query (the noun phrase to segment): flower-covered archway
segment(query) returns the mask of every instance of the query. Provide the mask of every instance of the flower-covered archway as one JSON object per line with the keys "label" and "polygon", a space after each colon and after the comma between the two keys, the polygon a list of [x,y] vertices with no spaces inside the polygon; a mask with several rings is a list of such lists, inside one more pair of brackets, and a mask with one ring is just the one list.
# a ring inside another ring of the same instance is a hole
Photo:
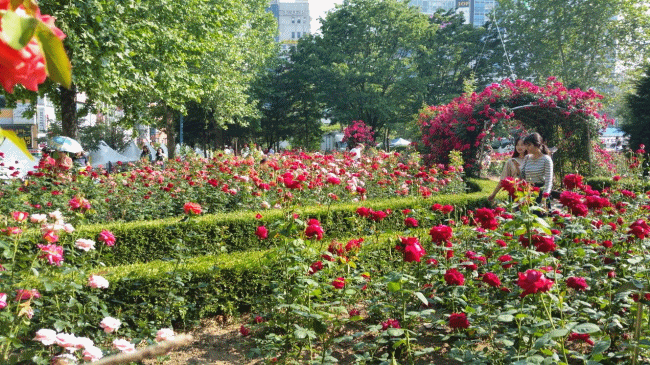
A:
{"label": "flower-covered archway", "polygon": [[448,163],[449,152],[453,150],[461,151],[465,162],[466,171],[469,176],[479,176],[481,166],[479,162],[485,153],[487,144],[491,138],[493,128],[499,123],[507,123],[511,127],[540,133],[550,147],[558,147],[553,157],[556,172],[560,174],[575,172],[587,175],[591,169],[592,153],[592,142],[597,139],[598,131],[614,122],[598,112],[602,107],[600,101],[603,97],[592,90],[568,89],[554,78],[549,78],[545,86],[539,86],[527,81],[517,80],[513,82],[507,79],[499,83],[492,84],[479,93],[464,94],[445,105],[428,107],[420,112],[419,122],[423,137],[423,156],[428,163]]}

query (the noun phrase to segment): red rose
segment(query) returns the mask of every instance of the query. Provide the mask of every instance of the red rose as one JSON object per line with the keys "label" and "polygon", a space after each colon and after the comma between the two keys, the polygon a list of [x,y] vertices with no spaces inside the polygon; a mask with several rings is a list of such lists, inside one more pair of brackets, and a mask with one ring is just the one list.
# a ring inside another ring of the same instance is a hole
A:
{"label": "red rose", "polygon": [[401,328],[400,323],[398,320],[394,319],[389,319],[381,323],[382,325],[382,330],[386,330],[389,328]]}
{"label": "red rose", "polygon": [[574,289],[578,291],[582,291],[586,290],[588,286],[585,279],[581,277],[569,277],[566,281],[567,286]]}
{"label": "red rose", "polygon": [[376,222],[382,221],[383,219],[387,217],[387,213],[383,211],[376,211],[372,213],[372,220]]}
{"label": "red rose", "polygon": [[582,184],[583,178],[581,175],[577,174],[567,174],[563,179],[563,183],[566,188],[566,189],[571,190],[582,187]]}
{"label": "red rose", "polygon": [[240,330],[240,334],[245,337],[250,335],[250,331],[245,325],[241,325]]}
{"label": "red rose", "polygon": [[41,296],[37,289],[32,289],[29,290],[25,289],[19,289],[18,291],[17,289],[17,294],[15,300],[18,301],[28,300],[34,298],[40,298]]}
{"label": "red rose", "polygon": [[255,232],[255,235],[260,239],[264,239],[268,238],[268,229],[264,226],[258,226]]}
{"label": "red rose", "polygon": [[409,217],[404,220],[404,222],[406,227],[415,228],[419,227],[418,226],[418,222],[415,218]]}
{"label": "red rose", "polygon": [[401,237],[400,240],[401,241],[396,248],[399,251],[403,252],[404,257],[404,261],[409,262],[420,262],[422,255],[423,257],[426,253],[424,249],[421,245],[416,237]]}
{"label": "red rose", "polygon": [[324,231],[320,225],[313,224],[309,224],[311,225],[308,225],[305,231],[305,235],[310,238],[315,237],[316,237],[317,240],[321,240],[323,236]]}
{"label": "red rose", "polygon": [[441,210],[440,210],[443,214],[447,214],[451,213],[454,209],[455,208],[451,205],[446,205],[442,206]]}
{"label": "red rose", "polygon": [[469,321],[468,321],[465,313],[452,313],[449,318],[449,326],[454,329],[463,328],[468,328],[470,325]]}
{"label": "red rose", "polygon": [[198,203],[188,202],[184,204],[184,210],[185,214],[199,215],[202,211],[201,207]]}
{"label": "red rose", "polygon": [[519,296],[524,297],[529,294],[548,291],[555,282],[545,277],[542,272],[535,270],[531,269],[526,271],[526,273],[518,273],[519,279],[517,285],[521,287],[525,291]]}
{"label": "red rose", "polygon": [[453,232],[451,227],[444,225],[439,225],[431,228],[429,233],[431,236],[433,242],[439,245],[451,239]]}
{"label": "red rose", "polygon": [[458,271],[457,269],[453,268],[447,270],[444,276],[444,279],[448,285],[456,285],[460,286],[464,285],[465,278],[464,278],[463,274]]}
{"label": "red rose", "polygon": [[498,226],[498,222],[496,219],[496,215],[493,209],[486,208],[480,208],[475,211],[474,216],[476,221],[481,228],[486,229],[495,230]]}
{"label": "red rose", "polygon": [[635,236],[640,239],[643,239],[650,235],[650,228],[646,222],[642,219],[638,219],[638,220],[631,224],[629,228],[628,234]]}
{"label": "red rose", "polygon": [[323,265],[322,261],[317,261],[310,265],[308,273],[310,275],[312,275],[318,272],[323,269]]}
{"label": "red rose", "polygon": [[357,214],[362,217],[369,217],[372,213],[373,212],[372,209],[365,207],[359,207],[356,211]]}
{"label": "red rose", "polygon": [[594,344],[593,340],[590,339],[590,334],[586,333],[582,334],[579,334],[575,332],[571,333],[567,339],[567,341],[582,341],[588,344],[593,346]]}
{"label": "red rose", "polygon": [[332,286],[337,289],[343,289],[345,286],[345,278],[343,277],[339,277],[332,281]]}
{"label": "red rose", "polygon": [[493,287],[499,287],[501,286],[501,282],[498,276],[491,272],[487,272],[489,273],[484,274],[482,280],[485,283]]}

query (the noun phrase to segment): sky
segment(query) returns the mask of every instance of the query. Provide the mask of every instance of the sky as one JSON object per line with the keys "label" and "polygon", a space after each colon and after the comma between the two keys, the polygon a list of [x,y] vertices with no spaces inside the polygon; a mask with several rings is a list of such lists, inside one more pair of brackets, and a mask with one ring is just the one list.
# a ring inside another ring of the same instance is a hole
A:
{"label": "sky", "polygon": [[317,19],[320,17],[324,18],[327,11],[334,8],[336,4],[342,4],[344,0],[309,0],[310,16],[312,20],[311,23],[311,29],[312,33],[316,33],[320,27],[320,23]]}

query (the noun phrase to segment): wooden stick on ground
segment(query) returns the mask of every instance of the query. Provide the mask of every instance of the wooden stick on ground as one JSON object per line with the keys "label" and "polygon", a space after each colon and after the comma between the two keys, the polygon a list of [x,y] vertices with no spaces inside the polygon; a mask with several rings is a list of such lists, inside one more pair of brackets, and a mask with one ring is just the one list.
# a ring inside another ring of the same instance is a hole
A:
{"label": "wooden stick on ground", "polygon": [[162,342],[158,344],[149,346],[145,348],[132,353],[124,353],[118,354],[101,359],[98,361],[91,363],[91,365],[115,365],[135,362],[165,354],[176,348],[190,344],[193,339],[191,335],[177,335],[174,339]]}

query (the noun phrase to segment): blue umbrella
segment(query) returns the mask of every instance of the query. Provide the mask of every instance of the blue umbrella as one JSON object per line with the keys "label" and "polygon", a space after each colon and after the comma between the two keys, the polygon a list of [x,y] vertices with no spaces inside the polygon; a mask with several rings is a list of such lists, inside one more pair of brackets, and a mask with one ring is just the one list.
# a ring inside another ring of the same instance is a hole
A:
{"label": "blue umbrella", "polygon": [[83,150],[82,146],[75,140],[69,137],[63,136],[55,136],[49,141],[49,145],[52,149],[65,152],[74,153],[82,152]]}

